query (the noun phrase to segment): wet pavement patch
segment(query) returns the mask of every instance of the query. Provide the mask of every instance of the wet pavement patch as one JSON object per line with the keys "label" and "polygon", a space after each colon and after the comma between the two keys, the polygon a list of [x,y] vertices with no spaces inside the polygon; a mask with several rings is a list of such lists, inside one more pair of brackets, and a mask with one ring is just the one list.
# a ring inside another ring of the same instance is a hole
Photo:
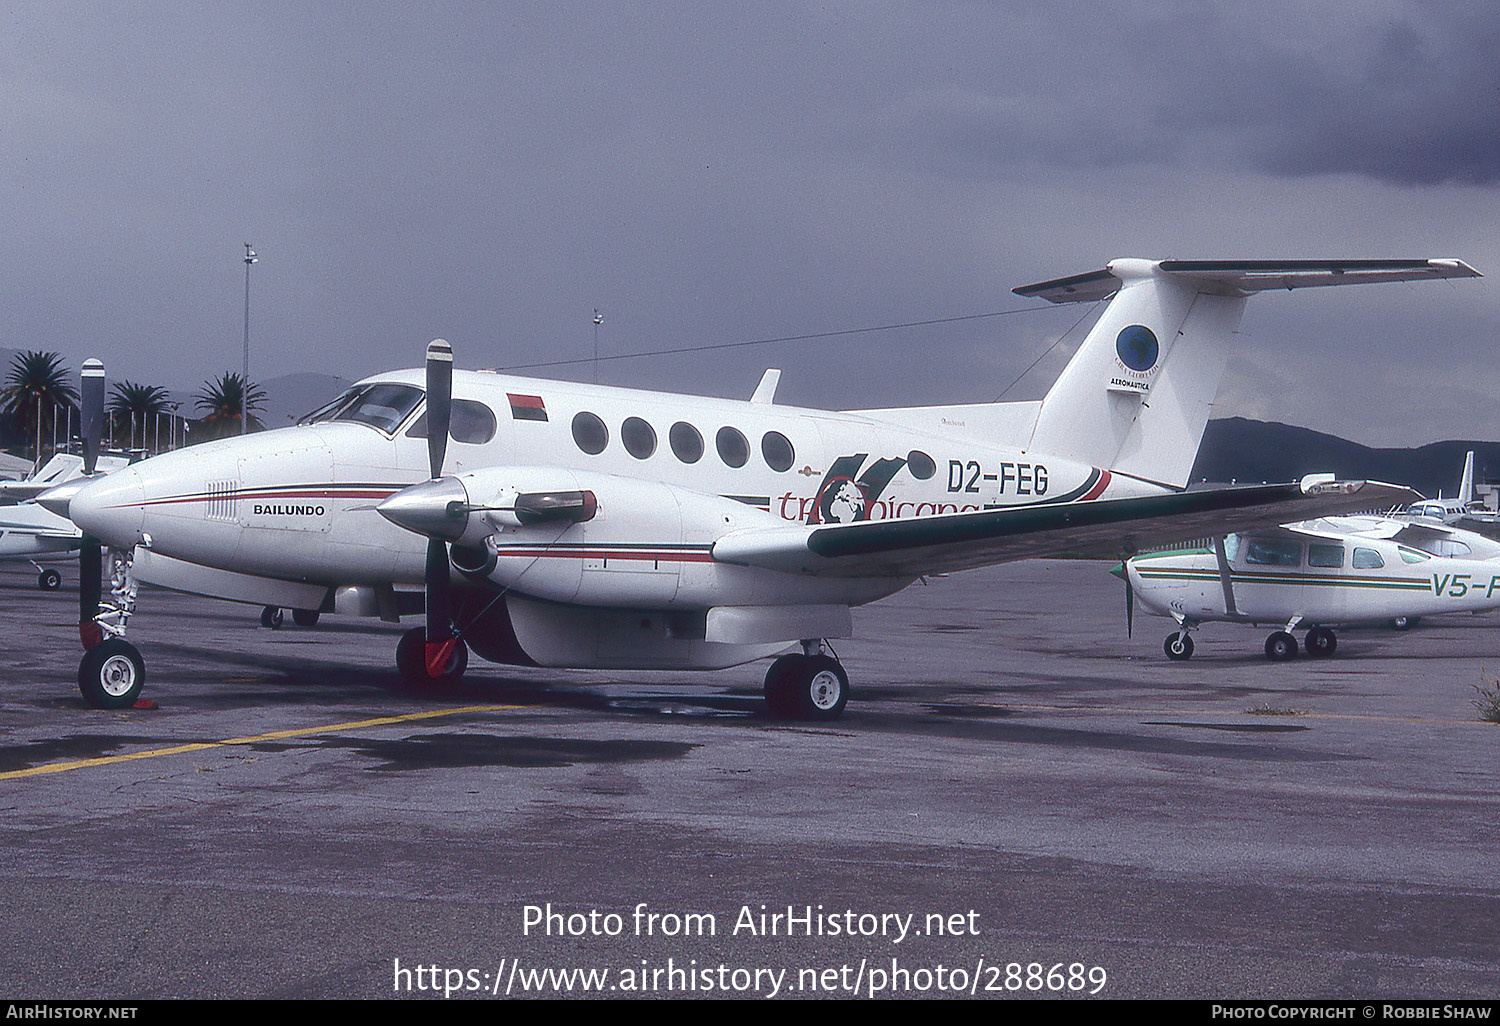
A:
{"label": "wet pavement patch", "polygon": [[[97,758],[118,753],[121,748],[149,745],[162,745],[162,739],[157,737],[99,734],[74,734],[61,737],[0,746],[0,772],[23,770],[49,763]],[[202,743],[189,740],[168,742],[174,744],[187,744]]]}
{"label": "wet pavement patch", "polygon": [[599,740],[449,733],[417,735],[395,740],[349,738],[331,738],[320,740],[318,747],[345,749],[383,762],[374,769],[386,771],[493,766],[519,768],[559,768],[581,763],[618,763],[678,759],[700,746],[688,743],[638,740]]}

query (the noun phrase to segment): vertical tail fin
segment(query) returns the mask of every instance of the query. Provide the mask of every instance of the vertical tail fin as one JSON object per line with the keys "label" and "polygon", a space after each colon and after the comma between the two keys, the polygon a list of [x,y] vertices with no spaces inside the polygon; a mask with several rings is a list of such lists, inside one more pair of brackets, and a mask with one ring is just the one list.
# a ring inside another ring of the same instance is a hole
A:
{"label": "vertical tail fin", "polygon": [[1466,506],[1474,501],[1474,451],[1470,449],[1467,453],[1457,501]]}
{"label": "vertical tail fin", "polygon": [[1201,261],[1121,259],[1102,270],[1015,289],[1015,293],[1061,303],[1113,299],[1040,405],[1029,448],[1175,488],[1185,487],[1222,377],[1231,337],[1235,335],[1247,296],[1256,291],[1328,285],[1479,276],[1468,264],[1452,260],[1259,261]]}

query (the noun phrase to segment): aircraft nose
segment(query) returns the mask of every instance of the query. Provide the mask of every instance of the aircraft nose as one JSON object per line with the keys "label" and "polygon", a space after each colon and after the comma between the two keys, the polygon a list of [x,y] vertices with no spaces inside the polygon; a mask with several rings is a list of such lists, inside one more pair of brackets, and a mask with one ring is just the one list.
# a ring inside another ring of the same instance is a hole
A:
{"label": "aircraft nose", "polygon": [[144,509],[144,487],[142,475],[136,467],[126,467],[84,483],[67,503],[66,514],[81,530],[115,548],[129,549],[142,540]]}

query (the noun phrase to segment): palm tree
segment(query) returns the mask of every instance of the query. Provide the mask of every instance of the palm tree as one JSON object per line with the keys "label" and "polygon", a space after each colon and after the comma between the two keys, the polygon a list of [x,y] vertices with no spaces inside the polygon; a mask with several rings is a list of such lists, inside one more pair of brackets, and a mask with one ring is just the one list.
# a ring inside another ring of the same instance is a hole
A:
{"label": "palm tree", "polygon": [[55,352],[27,351],[15,355],[3,394],[5,402],[4,410],[23,431],[35,424],[35,457],[40,458],[44,422],[55,424],[57,408],[61,405],[76,406],[79,393],[69,382],[71,375],[63,365],[61,355]]}
{"label": "palm tree", "polygon": [[232,372],[226,372],[217,378],[206,382],[203,391],[195,395],[195,408],[204,411],[202,434],[195,434],[195,440],[206,440],[240,433],[241,419],[248,408],[250,430],[262,430],[262,425],[254,415],[255,411],[263,409],[266,392],[253,382],[247,382],[243,375]]}
{"label": "palm tree", "polygon": [[127,380],[112,387],[112,394],[106,408],[118,424],[123,418],[129,425],[132,447],[134,446],[136,424],[140,424],[142,445],[144,445],[147,433],[146,426],[150,419],[170,409],[169,395],[165,388],[140,384]]}

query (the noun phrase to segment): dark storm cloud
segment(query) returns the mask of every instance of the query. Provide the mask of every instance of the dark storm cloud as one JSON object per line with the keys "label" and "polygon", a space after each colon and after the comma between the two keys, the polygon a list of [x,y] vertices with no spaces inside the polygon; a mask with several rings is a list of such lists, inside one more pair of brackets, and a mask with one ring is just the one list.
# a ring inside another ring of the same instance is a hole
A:
{"label": "dark storm cloud", "polygon": [[1500,175],[1500,60],[1500,15],[1490,4],[1389,2],[1356,5],[1318,3],[1230,5],[1191,3],[1143,4],[1123,9],[1090,4],[1050,8],[1045,20],[1018,10],[1004,20],[1011,32],[964,34],[949,43],[955,59],[943,87],[914,88],[891,102],[873,118],[869,143],[928,168],[1012,177],[1036,166],[1104,169],[1143,163],[1244,167],[1284,175],[1351,173],[1394,184],[1493,183]]}
{"label": "dark storm cloud", "polygon": [[[1492,182],[1496,72],[1480,56],[1498,41],[1480,12],[1395,2],[877,3],[219,3],[49,3],[11,3],[0,18],[0,304],[0,347],[61,349],[75,369],[87,355],[106,356],[112,374],[186,390],[240,362],[244,241],[254,242],[252,374],[312,371],[352,378],[416,362],[428,338],[448,336],[463,366],[506,366],[589,355],[596,305],[605,355],[941,318],[1016,307],[1011,285],[1096,268],[1113,256],[1447,255],[1500,264],[1478,211],[1490,209],[1483,189],[1425,189],[1441,180]],[[604,366],[601,381],[746,396],[767,364],[786,367],[780,398],[819,406],[991,400],[1075,321],[1078,311],[1061,308],[1028,316]],[[1286,362],[1378,335],[1404,302],[1415,325],[1443,325],[1442,348],[1457,360],[1497,326],[1480,286],[1287,303],[1287,322],[1304,333],[1255,350]],[[1049,357],[1008,398],[1033,398],[1057,369]],[[1269,300],[1250,315],[1263,333],[1282,316]],[[547,372],[590,378],[583,365]]]}

